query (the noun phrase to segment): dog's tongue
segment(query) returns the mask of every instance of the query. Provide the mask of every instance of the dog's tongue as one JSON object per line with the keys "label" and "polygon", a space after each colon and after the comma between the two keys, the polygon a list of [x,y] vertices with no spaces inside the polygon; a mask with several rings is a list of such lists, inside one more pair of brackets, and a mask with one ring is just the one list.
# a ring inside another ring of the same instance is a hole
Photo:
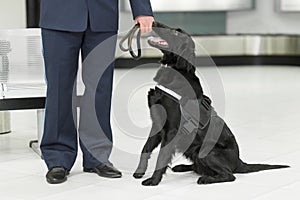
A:
{"label": "dog's tongue", "polygon": [[166,41],[159,37],[150,37],[149,40],[150,40],[154,43],[156,43],[160,45],[167,46],[168,46],[168,43]]}

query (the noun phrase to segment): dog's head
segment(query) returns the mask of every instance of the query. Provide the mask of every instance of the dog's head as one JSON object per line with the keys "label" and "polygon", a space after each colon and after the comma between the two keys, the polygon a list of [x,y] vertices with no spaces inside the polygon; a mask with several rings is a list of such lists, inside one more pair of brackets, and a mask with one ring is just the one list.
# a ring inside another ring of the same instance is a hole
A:
{"label": "dog's head", "polygon": [[194,73],[195,71],[194,62],[195,64],[195,44],[190,35],[183,30],[179,28],[171,28],[165,25],[155,22],[153,27],[153,31],[159,36],[157,37],[152,37],[148,39],[149,45],[162,51],[163,52],[163,56],[160,62],[165,65],[171,66],[176,69]]}

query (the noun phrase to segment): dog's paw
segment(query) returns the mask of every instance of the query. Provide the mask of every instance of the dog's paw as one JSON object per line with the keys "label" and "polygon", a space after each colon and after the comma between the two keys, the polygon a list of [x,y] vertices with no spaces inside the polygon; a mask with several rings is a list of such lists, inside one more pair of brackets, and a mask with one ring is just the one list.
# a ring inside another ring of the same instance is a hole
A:
{"label": "dog's paw", "polygon": [[178,165],[174,167],[171,169],[173,172],[182,172],[182,166],[180,165]]}
{"label": "dog's paw", "polygon": [[171,169],[173,172],[182,172],[186,171],[183,169],[184,165],[178,165],[174,167]]}
{"label": "dog's paw", "polygon": [[201,185],[206,184],[210,184],[214,182],[214,181],[213,177],[207,176],[203,176],[199,178],[197,182],[199,184],[203,184]]}
{"label": "dog's paw", "polygon": [[146,174],[144,173],[135,172],[133,175],[134,178],[139,179],[141,178]]}
{"label": "dog's paw", "polygon": [[148,92],[148,101],[149,105],[157,104],[155,103],[159,100],[160,100],[162,95],[160,95],[162,94],[153,89],[149,89],[151,90]]}
{"label": "dog's paw", "polygon": [[178,165],[172,168],[172,171],[175,172],[184,172],[193,171],[193,165],[188,165],[180,164],[182,165]]}
{"label": "dog's paw", "polygon": [[148,92],[149,97],[150,96],[154,95],[155,91],[155,89],[151,88]]}
{"label": "dog's paw", "polygon": [[209,176],[203,176],[198,179],[197,183],[200,184],[209,184],[216,183],[227,182],[231,182],[235,180],[235,178],[232,174],[228,174],[228,175],[219,176],[215,177]]}
{"label": "dog's paw", "polygon": [[142,184],[142,185],[147,186],[156,186],[160,183],[161,179],[152,177],[150,178],[149,178],[143,181]]}

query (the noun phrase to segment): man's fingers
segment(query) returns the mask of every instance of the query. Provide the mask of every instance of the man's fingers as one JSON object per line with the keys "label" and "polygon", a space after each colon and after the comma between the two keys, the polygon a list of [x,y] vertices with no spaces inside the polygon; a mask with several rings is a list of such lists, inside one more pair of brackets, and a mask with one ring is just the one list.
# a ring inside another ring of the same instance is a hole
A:
{"label": "man's fingers", "polygon": [[142,34],[149,32],[153,31],[152,30],[152,23],[150,24],[141,24],[140,22],[140,29]]}
{"label": "man's fingers", "polygon": [[151,16],[138,16],[135,20],[136,25],[138,22],[140,25],[141,34],[148,33],[146,32],[151,32],[152,30],[152,25],[154,21],[154,18]]}

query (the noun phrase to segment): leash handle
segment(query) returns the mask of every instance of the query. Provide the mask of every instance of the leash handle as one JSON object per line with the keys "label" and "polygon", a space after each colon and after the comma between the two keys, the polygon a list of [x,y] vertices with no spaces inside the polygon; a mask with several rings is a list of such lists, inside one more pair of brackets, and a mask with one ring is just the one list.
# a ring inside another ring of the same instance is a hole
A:
{"label": "leash handle", "polygon": [[[139,29],[140,27],[140,23],[136,24],[135,25],[120,41],[119,46],[121,50],[125,52],[129,51],[132,57],[136,60],[140,59],[141,55],[141,44],[140,40],[141,38],[141,34]],[[136,55],[132,48],[133,37],[138,29],[137,37],[136,37],[138,53]],[[153,21],[153,26],[151,27],[164,28],[169,28],[169,27],[159,22],[155,21],[154,23]],[[127,48],[123,46],[126,40],[128,40],[127,44]]]}
{"label": "leash handle", "polygon": [[[141,56],[141,44],[140,42],[141,34],[139,29],[140,25],[138,24],[136,24],[121,40],[119,44],[120,49],[125,52],[128,51],[129,51],[132,57],[136,60],[138,60]],[[132,41],[135,34],[138,29],[137,38],[136,37],[137,42],[138,54],[136,55],[132,48]],[[126,40],[128,40],[127,47],[126,49],[123,45]]]}

